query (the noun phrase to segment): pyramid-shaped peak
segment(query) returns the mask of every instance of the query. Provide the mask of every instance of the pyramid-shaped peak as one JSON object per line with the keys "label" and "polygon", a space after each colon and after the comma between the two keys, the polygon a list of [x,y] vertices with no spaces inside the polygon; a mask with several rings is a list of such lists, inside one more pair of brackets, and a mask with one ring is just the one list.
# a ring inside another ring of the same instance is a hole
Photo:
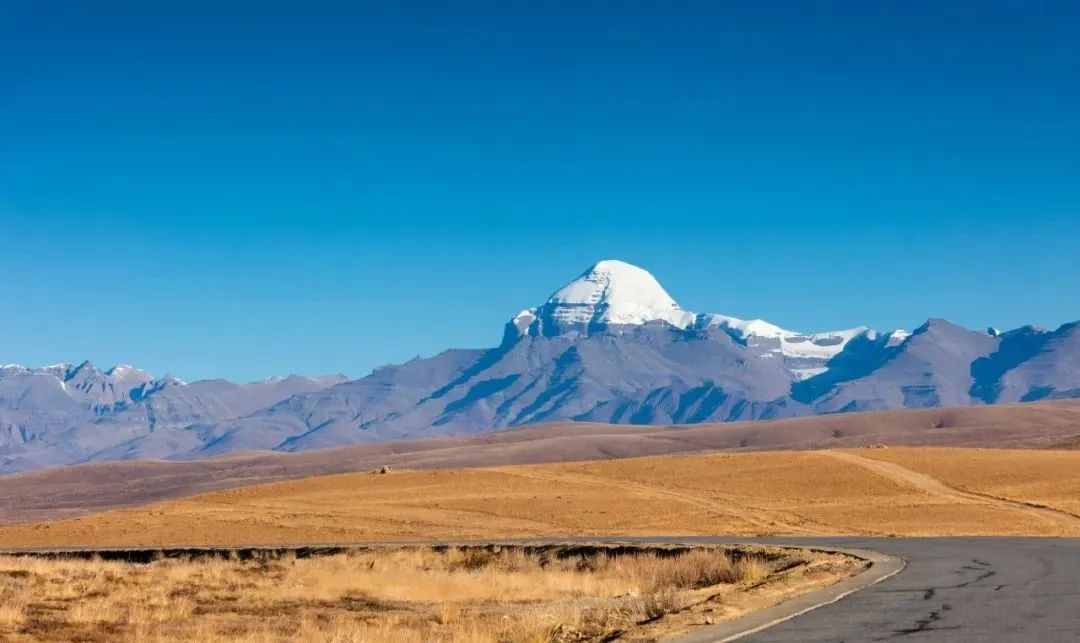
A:
{"label": "pyramid-shaped peak", "polygon": [[594,272],[605,272],[631,274],[634,273],[643,273],[652,277],[647,271],[640,267],[617,259],[607,259],[598,261],[585,273]]}
{"label": "pyramid-shaped peak", "polygon": [[604,260],[595,264],[575,279],[558,290],[549,298],[548,303],[567,306],[604,307],[608,323],[635,323],[662,318],[673,311],[680,311],[679,306],[660,284],[648,271],[628,263],[616,260]]}
{"label": "pyramid-shaped peak", "polygon": [[606,259],[597,262],[586,271],[583,276],[592,273],[604,273],[617,276],[621,278],[646,278],[656,280],[647,270],[630,263],[615,259]]}
{"label": "pyramid-shaped peak", "polygon": [[639,325],[651,322],[665,322],[681,329],[693,324],[695,315],[682,309],[649,272],[641,268],[619,260],[603,260],[594,265],[551,295],[541,307],[524,311],[514,318],[508,328],[507,340],[526,334],[554,335],[615,325]]}

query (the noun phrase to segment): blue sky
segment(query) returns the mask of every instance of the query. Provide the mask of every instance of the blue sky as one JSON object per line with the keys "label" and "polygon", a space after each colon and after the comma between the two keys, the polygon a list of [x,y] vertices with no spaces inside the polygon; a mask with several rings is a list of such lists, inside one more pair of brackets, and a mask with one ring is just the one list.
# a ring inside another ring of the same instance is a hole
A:
{"label": "blue sky", "polygon": [[686,309],[768,319],[788,328],[813,331],[858,325],[911,328],[936,315],[973,327],[1053,326],[1080,318],[1080,117],[1080,5],[1074,2],[524,2],[356,3],[50,2],[8,0],[0,12],[0,363],[126,362],[189,379],[220,376],[247,380],[292,372],[365,374],[374,366],[452,348],[497,344],[503,323],[600,259],[619,258],[649,268]]}

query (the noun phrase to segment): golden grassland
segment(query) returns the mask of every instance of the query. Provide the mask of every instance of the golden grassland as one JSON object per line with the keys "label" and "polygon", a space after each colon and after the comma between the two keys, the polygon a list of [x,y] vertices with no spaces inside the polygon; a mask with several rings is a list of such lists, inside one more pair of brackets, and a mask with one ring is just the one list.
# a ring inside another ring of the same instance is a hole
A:
{"label": "golden grassland", "polygon": [[856,573],[864,564],[850,557],[779,548],[656,548],[636,550],[602,548],[415,547],[365,550],[325,556],[265,555],[248,561],[222,557],[162,558],[143,564],[96,559],[0,557],[0,641],[192,641],[429,642],[652,640],[730,618]]}
{"label": "golden grassland", "polygon": [[1031,450],[890,448],[863,452],[868,457],[898,464],[930,475],[951,486],[973,492],[1051,507],[1071,514],[1080,515],[1080,451]]}
{"label": "golden grassland", "polygon": [[[389,474],[353,473],[252,486],[66,520],[0,528],[0,547],[57,546],[229,545],[604,535],[844,535],[1080,535],[1080,452],[1063,451],[891,448],[862,450],[690,455],[476,469],[397,471]],[[1050,515],[991,496],[1053,506],[1061,510]],[[887,469],[877,466],[886,461],[901,464]],[[962,488],[985,496],[962,493]]]}

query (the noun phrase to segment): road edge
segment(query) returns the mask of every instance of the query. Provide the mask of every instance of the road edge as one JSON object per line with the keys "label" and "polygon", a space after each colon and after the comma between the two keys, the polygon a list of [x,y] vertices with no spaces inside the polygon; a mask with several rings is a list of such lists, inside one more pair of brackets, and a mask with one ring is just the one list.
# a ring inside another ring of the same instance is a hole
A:
{"label": "road edge", "polygon": [[723,643],[736,640],[767,629],[822,607],[835,603],[852,594],[882,582],[900,573],[906,566],[906,561],[897,557],[871,550],[785,544],[785,547],[803,548],[814,551],[844,554],[868,561],[870,565],[867,569],[854,576],[845,579],[825,588],[807,593],[765,609],[756,611],[734,620],[703,628],[684,636],[672,639],[672,643]]}

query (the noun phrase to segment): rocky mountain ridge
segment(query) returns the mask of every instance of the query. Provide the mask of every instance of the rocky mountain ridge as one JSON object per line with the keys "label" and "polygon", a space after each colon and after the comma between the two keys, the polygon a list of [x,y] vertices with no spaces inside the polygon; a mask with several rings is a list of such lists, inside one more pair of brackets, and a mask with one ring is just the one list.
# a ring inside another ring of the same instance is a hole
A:
{"label": "rocky mountain ridge", "polygon": [[768,419],[853,411],[951,406],[1080,397],[1080,322],[1051,331],[1030,327],[1005,332],[969,330],[936,318],[913,331],[879,332],[862,326],[819,334],[789,331],[768,322],[683,310],[649,272],[621,261],[601,261],[555,292],[544,303],[511,317],[498,346],[488,349],[452,349],[426,359],[380,368],[362,379],[292,377],[240,385],[221,380],[187,383],[169,377],[157,379],[131,366],[118,366],[103,372],[89,363],[32,369],[0,366],[0,469],[9,471],[95,460],[154,458],[195,458],[249,449],[290,451],[403,438],[472,434],[545,421],[570,420],[634,424],[692,423]]}

